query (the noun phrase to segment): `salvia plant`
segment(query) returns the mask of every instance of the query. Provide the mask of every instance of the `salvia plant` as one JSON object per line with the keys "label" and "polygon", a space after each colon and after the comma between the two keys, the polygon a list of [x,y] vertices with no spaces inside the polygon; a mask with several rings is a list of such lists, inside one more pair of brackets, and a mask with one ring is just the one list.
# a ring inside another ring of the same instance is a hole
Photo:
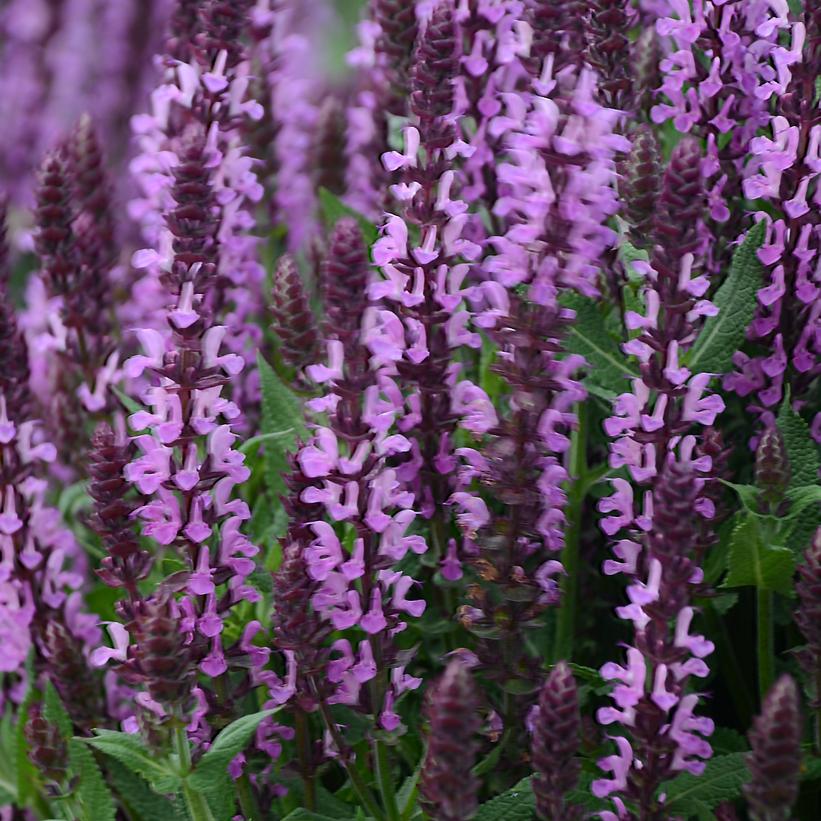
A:
{"label": "salvia plant", "polygon": [[5,0],[0,16],[0,821],[497,821],[706,821],[818,821],[821,799],[821,4],[801,0]]}

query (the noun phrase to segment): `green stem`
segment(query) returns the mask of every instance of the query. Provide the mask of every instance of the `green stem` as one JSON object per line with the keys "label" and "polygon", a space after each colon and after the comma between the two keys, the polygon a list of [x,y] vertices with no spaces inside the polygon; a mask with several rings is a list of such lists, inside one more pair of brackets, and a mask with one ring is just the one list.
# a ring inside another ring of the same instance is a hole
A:
{"label": "green stem", "polygon": [[310,739],[307,714],[300,708],[295,709],[295,722],[296,744],[298,756],[300,776],[303,782],[304,802],[305,809],[309,811],[315,811],[315,786],[310,757]]}
{"label": "green stem", "polygon": [[749,681],[741,669],[736,652],[725,621],[719,616],[710,600],[703,600],[702,613],[709,635],[715,639],[718,651],[716,657],[722,677],[726,679],[729,691],[733,694],[733,702],[739,722],[742,727],[749,727],[755,708],[755,703],[749,687]]}
{"label": "green stem", "polygon": [[346,756],[346,745],[324,699],[320,697],[316,681],[311,677],[310,682],[313,693],[317,700],[323,720],[339,753],[342,764],[360,801],[375,821],[384,821],[385,817],[383,812],[355,765]]}
{"label": "green stem", "polygon": [[[235,782],[240,807],[245,821],[263,821],[263,815],[247,773],[243,772],[239,778]],[[306,807],[306,809],[312,809],[312,807]]]}
{"label": "green stem", "polygon": [[775,672],[773,607],[773,592],[768,590],[757,589],[757,652],[759,695],[762,702],[773,683]]}
{"label": "green stem", "polygon": [[179,759],[179,764],[182,778],[184,798],[192,821],[216,821],[206,800],[199,792],[191,788],[187,778],[191,771],[191,754],[185,725],[182,721],[178,721],[173,732],[174,747]]}
{"label": "green stem", "polygon": [[568,505],[566,511],[565,547],[562,552],[561,560],[566,573],[561,580],[562,598],[557,614],[555,642],[552,656],[554,661],[571,660],[575,635],[575,623],[578,595],[580,560],[579,556],[583,506],[587,490],[586,476],[587,472],[587,463],[586,456],[589,412],[586,403],[579,403],[577,407],[578,427],[571,435],[570,466],[570,476],[571,486],[568,493]]}
{"label": "green stem", "polygon": [[380,790],[387,815],[388,821],[400,821],[400,814],[398,808],[394,784],[392,778],[390,763],[387,747],[384,742],[376,740],[374,746],[377,775],[380,786]]}

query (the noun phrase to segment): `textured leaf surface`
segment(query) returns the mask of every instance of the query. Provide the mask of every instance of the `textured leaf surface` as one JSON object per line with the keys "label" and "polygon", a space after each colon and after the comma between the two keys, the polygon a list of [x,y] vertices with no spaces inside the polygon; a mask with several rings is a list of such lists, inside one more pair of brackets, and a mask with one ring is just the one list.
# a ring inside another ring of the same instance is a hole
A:
{"label": "textured leaf surface", "polygon": [[[220,732],[209,749],[198,763],[195,770],[188,778],[188,782],[193,789],[203,792],[211,800],[219,798],[218,793],[224,791],[224,787],[229,778],[228,766],[232,759],[246,748],[261,721],[274,714],[277,710],[266,710],[239,718]],[[229,784],[228,793],[234,794]]]}
{"label": "textured leaf surface", "polygon": [[622,353],[617,343],[606,330],[602,315],[594,301],[577,294],[569,294],[562,297],[562,304],[576,312],[576,319],[569,328],[566,343],[567,350],[584,356],[590,367],[584,383],[617,394],[629,389],[628,379],[637,377],[638,373],[629,365],[626,355]]}
{"label": "textured leaf surface", "polygon": [[795,556],[792,550],[762,544],[757,525],[752,517],[747,517],[736,526],[732,534],[729,555],[729,571],[723,587],[753,586],[760,589],[789,594],[792,589],[792,579],[795,567]]}
{"label": "textured leaf surface", "polygon": [[799,513],[794,514],[785,543],[794,551],[803,551],[808,545],[816,529],[821,523],[821,506],[815,502],[803,502],[812,491],[799,491],[799,488],[818,487],[818,473],[821,466],[821,452],[812,437],[808,426],[802,417],[794,411],[787,396],[781,406],[777,420],[777,425],[783,436],[790,465],[790,492],[799,496],[799,503],[803,505]]}
{"label": "textured leaf surface", "polygon": [[79,786],[77,792],[81,807],[84,821],[115,821],[116,811],[113,797],[92,752],[78,739],[70,739],[69,744],[69,755],[73,769],[80,779]]}
{"label": "textured leaf surface", "polygon": [[107,763],[106,769],[112,785],[119,797],[129,809],[132,817],[141,821],[151,821],[155,819],[166,819],[170,821],[187,821],[187,814],[180,814],[172,803],[167,799],[153,791],[145,780],[115,759],[111,759]]}
{"label": "textured leaf surface", "polygon": [[260,378],[262,398],[262,422],[261,426],[263,435],[278,434],[265,440],[264,447],[266,481],[270,497],[275,500],[286,491],[282,476],[283,472],[287,470],[287,455],[294,448],[298,436],[305,432],[302,409],[299,401],[293,393],[279,378],[264,358],[258,352],[257,361]]}
{"label": "textured leaf surface", "polygon": [[145,778],[154,790],[159,793],[175,793],[181,788],[181,780],[178,773],[174,771],[170,761],[160,758],[154,753],[147,749],[139,737],[130,734],[98,728],[96,737],[81,739],[86,743],[119,761],[131,770]]}
{"label": "textured leaf surface", "polygon": [[43,715],[50,722],[58,727],[63,738],[70,739],[73,733],[71,720],[63,705],[59,696],[51,681],[47,681],[45,689],[43,704]]}
{"label": "textured leaf surface", "polygon": [[297,808],[287,815],[282,821],[347,821],[354,817],[349,815],[348,819],[339,816],[330,816],[310,811],[303,808]]}
{"label": "textured leaf surface", "polygon": [[777,420],[777,425],[784,438],[785,445],[790,465],[790,488],[818,484],[818,472],[821,467],[821,457],[818,446],[813,439],[808,426],[801,416],[792,409],[788,396],[780,408]]}
{"label": "textured leaf surface", "polygon": [[763,241],[766,227],[763,221],[752,228],[742,244],[735,252],[727,278],[718,290],[713,301],[719,310],[718,314],[707,319],[686,361],[691,372],[726,373],[732,365],[732,356],[744,342],[746,329],[755,316],[757,304],[757,291],[762,287],[763,267],[757,256],[757,252]]}
{"label": "textured leaf surface", "polygon": [[744,753],[733,753],[715,757],[707,763],[704,773],[700,776],[694,776],[686,772],[664,786],[667,796],[666,811],[670,814],[694,815],[700,811],[700,807],[714,807],[723,801],[732,800],[739,796],[743,785],[749,778],[749,772],[746,765]]}
{"label": "textured leaf surface", "polygon": [[529,777],[521,781],[508,791],[480,806],[474,821],[532,821],[535,811],[535,800]]}
{"label": "textured leaf surface", "polygon": [[0,722],[0,805],[14,803],[17,792],[17,776],[16,739],[11,710],[7,709]]}

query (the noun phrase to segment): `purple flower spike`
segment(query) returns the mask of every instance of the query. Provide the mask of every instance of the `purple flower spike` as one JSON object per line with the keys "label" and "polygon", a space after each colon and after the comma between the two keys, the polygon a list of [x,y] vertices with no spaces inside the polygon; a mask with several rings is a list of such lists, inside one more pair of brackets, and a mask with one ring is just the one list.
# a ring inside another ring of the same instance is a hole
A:
{"label": "purple flower spike", "polygon": [[532,727],[531,758],[534,772],[533,787],[539,816],[547,821],[554,819],[572,819],[580,817],[580,812],[566,802],[567,794],[577,786],[581,765],[577,757],[580,740],[580,718],[576,683],[566,662],[559,662],[551,672],[540,693],[538,707],[534,709],[529,721]]}
{"label": "purple flower spike", "polygon": [[783,675],[772,687],[765,698],[760,715],[756,717],[748,735],[752,752],[746,757],[752,780],[743,788],[752,821],[787,821],[792,815],[791,810],[798,797],[798,780],[801,768],[801,751],[800,747],[802,726],[798,688],[794,680],[788,675]]}
{"label": "purple flower spike", "polygon": [[[45,633],[50,621],[64,626],[81,654],[99,637],[93,622],[82,610],[78,590],[85,582],[86,558],[70,531],[62,526],[58,511],[46,505],[47,484],[44,467],[56,460],[56,448],[45,438],[41,423],[32,416],[33,401],[29,389],[28,356],[8,292],[8,251],[5,240],[5,202],[0,201],[0,356],[7,365],[0,370],[0,498],[3,504],[0,519],[0,642],[4,649],[0,657],[0,672],[21,676],[30,650],[34,647],[37,670],[48,666],[49,647]],[[56,248],[65,233],[55,230],[48,240]],[[50,648],[63,659],[61,649],[54,644]]]}
{"label": "purple flower spike", "polygon": [[644,119],[649,119],[649,113],[655,99],[655,93],[661,83],[661,76],[659,66],[662,55],[658,36],[652,26],[643,29],[638,39],[634,42],[631,49],[632,63],[632,80],[634,87],[634,111],[642,114]]}
{"label": "purple flower spike", "polygon": [[642,124],[631,135],[631,150],[620,165],[619,197],[622,203],[622,215],[630,227],[630,241],[638,247],[649,247],[652,242],[652,230],[660,189],[661,175],[661,150],[654,132],[648,125]]}
{"label": "purple flower spike", "polygon": [[461,821],[472,817],[478,806],[478,780],[471,772],[476,756],[476,734],[479,729],[479,694],[469,668],[456,657],[449,664],[445,672],[427,694],[426,713],[429,724],[428,745],[420,779],[420,793],[425,811],[434,821]]}
{"label": "purple flower spike", "polygon": [[134,684],[143,683],[149,696],[163,711],[171,712],[178,708],[187,714],[190,704],[194,670],[190,648],[186,646],[184,634],[180,631],[178,625],[181,614],[174,602],[167,597],[159,596],[140,602],[135,609],[131,633],[132,644],[126,661],[120,672],[127,681]]}
{"label": "purple flower spike", "polygon": [[76,726],[86,732],[105,723],[105,710],[103,704],[100,682],[94,675],[85,655],[82,641],[61,621],[53,620],[46,625],[43,639],[44,653],[47,660],[48,674],[73,722]]}
{"label": "purple flower spike", "polygon": [[141,548],[131,515],[137,503],[127,498],[130,485],[123,476],[124,469],[134,457],[131,443],[123,437],[118,438],[108,424],[101,424],[93,435],[89,455],[87,471],[90,477],[89,494],[94,501],[94,512],[88,524],[101,539],[108,555],[103,558],[98,574],[108,586],[126,589],[130,603],[140,598],[136,583],[148,576],[152,563],[151,555]]}
{"label": "purple flower spike", "polygon": [[[800,605],[795,614],[795,620],[807,643],[799,652],[799,661],[815,683],[821,673],[821,529],[817,529],[811,544],[804,553],[804,561],[798,568],[799,578],[796,587]],[[816,707],[821,704],[821,692],[816,692],[813,706]]]}
{"label": "purple flower spike", "polygon": [[628,33],[633,22],[628,4],[621,0],[593,0],[588,7],[586,21],[585,19],[587,47],[585,56],[588,63],[598,74],[598,91],[603,103],[609,107],[621,110],[633,107],[633,81],[630,75],[630,45]]}
{"label": "purple flower spike", "polygon": [[393,114],[402,115],[406,113],[407,107],[406,99],[410,86],[410,74],[412,53],[417,38],[418,26],[415,6],[399,0],[370,0],[370,14],[379,31],[376,41],[376,52],[391,91],[389,109]]}
{"label": "purple flower spike", "polygon": [[[694,562],[699,526],[691,515],[700,494],[700,483],[691,465],[671,460],[656,480],[652,498],[653,517],[645,554],[641,558],[641,568],[635,567],[640,558],[632,554],[622,570],[633,577],[627,589],[630,604],[617,609],[618,616],[633,623],[636,645],[628,648],[626,666],[608,663],[600,670],[604,679],[617,682],[611,694],[615,705],[598,710],[598,721],[606,726],[618,722],[631,733],[618,743],[625,746],[627,766],[614,768],[610,759],[604,759],[599,766],[616,774],[614,778],[593,782],[593,793],[600,797],[619,793],[634,800],[649,817],[659,810],[656,794],[659,785],[680,770],[699,775],[713,751],[706,739],[713,731],[713,721],[694,714],[699,698],[685,689],[690,676],[704,678],[709,672],[704,659],[713,652],[713,644],[702,636],[689,632],[695,612],[690,603],[701,574]],[[621,557],[628,558],[622,546]]]}
{"label": "purple flower spike", "polygon": [[[743,191],[748,199],[764,199],[769,207],[755,216],[767,224],[767,235],[757,254],[767,270],[767,280],[758,293],[758,313],[748,330],[748,338],[757,345],[753,358],[741,351],[733,358],[738,370],[726,377],[725,387],[751,399],[749,409],[759,416],[764,427],[773,424],[775,410],[783,399],[787,385],[796,408],[816,390],[821,364],[821,293],[817,274],[821,225],[818,208],[818,147],[821,134],[813,84],[821,71],[821,19],[808,5],[804,14],[771,20],[770,37],[777,40],[779,28],[790,29],[789,43],[771,49],[761,74],[763,81],[755,90],[766,106],[773,100],[774,113],[764,117],[765,131],[750,141],[751,155],[744,169]],[[816,414],[812,434],[821,440],[821,415]]]}
{"label": "purple flower spike", "polygon": [[[411,102],[414,119],[404,132],[405,149],[383,154],[386,170],[400,172],[401,182],[391,188],[399,204],[404,204],[404,217],[389,213],[371,253],[382,275],[369,286],[370,296],[381,304],[365,316],[365,340],[377,367],[383,368],[390,385],[388,395],[402,414],[398,429],[410,439],[410,449],[398,473],[399,479],[413,491],[423,517],[446,517],[446,503],[453,488],[453,437],[459,416],[468,411],[462,400],[467,383],[458,382],[454,353],[463,346],[478,348],[481,338],[468,328],[469,314],[462,304],[468,292],[464,282],[481,247],[462,235],[467,222],[466,204],[455,196],[455,157],[468,149],[457,137],[454,81],[458,70],[457,35],[453,5],[449,2],[438,3],[418,42],[414,57]],[[419,244],[412,243],[409,225],[418,227]],[[398,390],[407,394],[403,405]]]}
{"label": "purple flower spike", "polygon": [[301,374],[307,366],[316,363],[319,357],[319,337],[315,318],[310,306],[304,284],[295,260],[290,255],[285,255],[280,260],[274,273],[271,312],[274,320],[273,328],[280,341],[279,352],[285,364]]}

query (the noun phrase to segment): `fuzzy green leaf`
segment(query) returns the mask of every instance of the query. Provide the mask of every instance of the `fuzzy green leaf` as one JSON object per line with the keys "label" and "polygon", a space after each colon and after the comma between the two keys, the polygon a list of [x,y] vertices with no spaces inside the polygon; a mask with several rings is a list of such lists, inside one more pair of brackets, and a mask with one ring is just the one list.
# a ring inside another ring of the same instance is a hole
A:
{"label": "fuzzy green leaf", "polygon": [[58,694],[51,681],[47,681],[44,692],[43,707],[43,715],[46,720],[58,727],[63,738],[68,740],[73,734],[72,722],[64,707]]}
{"label": "fuzzy green leaf", "polygon": [[106,769],[113,787],[117,794],[119,799],[128,809],[131,817],[140,821],[152,821],[159,819],[170,821],[187,821],[187,813],[181,814],[169,800],[153,791],[145,780],[115,759],[110,759],[107,763]]}
{"label": "fuzzy green leaf", "polygon": [[266,437],[264,448],[266,483],[271,499],[275,500],[286,491],[282,475],[287,469],[288,464],[287,459],[288,453],[294,448],[297,438],[305,432],[304,420],[301,404],[295,395],[282,382],[264,358],[258,352],[257,364],[260,377],[262,400],[262,434]]}
{"label": "fuzzy green leaf", "polygon": [[722,587],[732,587],[753,586],[759,589],[779,592],[789,596],[792,589],[792,579],[795,568],[795,556],[792,550],[763,544],[757,524],[753,518],[748,516],[737,525],[732,534],[729,555],[729,571]]}
{"label": "fuzzy green leaf", "polygon": [[7,708],[5,713],[0,720],[0,806],[15,803],[17,792],[17,776],[16,741],[11,709]]}
{"label": "fuzzy green leaf", "polygon": [[727,277],[712,300],[720,312],[716,315],[707,319],[694,345],[686,359],[686,364],[693,373],[702,372],[722,374],[728,371],[732,364],[732,356],[744,342],[746,330],[755,315],[757,304],[757,292],[762,287],[763,267],[756,254],[764,239],[766,227],[763,220],[751,229],[741,246],[735,251]]}
{"label": "fuzzy green leaf", "polygon": [[628,389],[628,380],[639,375],[628,363],[628,358],[621,351],[617,343],[606,330],[603,318],[595,301],[577,294],[566,294],[561,299],[562,305],[576,311],[576,320],[569,326],[566,341],[567,351],[583,355],[590,367],[584,383],[593,393],[595,388],[618,394]]}
{"label": "fuzzy green leaf", "polygon": [[760,493],[759,489],[753,485],[741,485],[735,484],[719,479],[725,485],[735,491],[745,509],[753,513],[757,512]]}
{"label": "fuzzy green leaf", "polygon": [[532,821],[535,811],[535,797],[532,790],[530,776],[519,782],[511,789],[480,806],[474,817],[475,821]]}
{"label": "fuzzy green leaf", "polygon": [[228,766],[232,759],[245,749],[261,721],[277,712],[275,708],[244,716],[234,721],[220,732],[209,749],[198,763],[195,770],[188,778],[188,782],[192,788],[200,791],[207,795],[214,792],[228,777]]}
{"label": "fuzzy green leaf", "polygon": [[97,728],[95,737],[80,739],[85,743],[116,759],[131,770],[144,778],[155,791],[162,794],[175,793],[179,791],[182,785],[180,776],[169,760],[159,757],[145,746],[138,736],[126,733]]}
{"label": "fuzzy green leaf", "polygon": [[30,708],[34,699],[34,684],[36,677],[34,670],[34,652],[30,651],[26,664],[26,677],[27,683],[26,692],[17,714],[17,723],[15,729],[15,766],[17,778],[17,801],[19,806],[26,806],[31,798],[35,795],[38,778],[37,771],[28,756],[28,744],[25,734],[25,726],[27,722]]}
{"label": "fuzzy green leaf", "polygon": [[319,188],[319,195],[320,210],[324,221],[328,229],[332,230],[336,223],[344,217],[353,217],[359,224],[365,243],[369,247],[375,242],[378,236],[378,229],[369,219],[340,200],[335,194],[324,188]]}
{"label": "fuzzy green leaf", "polygon": [[77,738],[69,740],[69,756],[72,768],[80,779],[77,794],[82,810],[82,818],[86,821],[114,821],[116,814],[114,799],[108,787],[92,752]]}
{"label": "fuzzy green leaf", "polygon": [[330,816],[310,811],[304,808],[297,808],[282,819],[282,821],[351,821],[355,816],[350,816],[346,819],[340,816]]}
{"label": "fuzzy green leaf", "polygon": [[777,425],[783,436],[790,467],[790,488],[818,484],[818,472],[821,467],[821,457],[818,446],[812,438],[809,427],[802,417],[792,409],[789,396],[787,396],[781,406],[777,419]]}
{"label": "fuzzy green leaf", "polygon": [[712,808],[724,801],[733,800],[739,796],[743,785],[750,777],[745,761],[745,754],[740,752],[715,757],[707,763],[704,773],[698,777],[685,772],[664,786],[667,799],[665,806],[665,814],[670,816],[679,815],[689,817],[696,814],[701,806]]}
{"label": "fuzzy green leaf", "polygon": [[821,523],[821,505],[810,502],[804,505],[804,500],[813,491],[800,491],[799,488],[818,487],[818,473],[821,466],[821,454],[818,446],[813,439],[808,426],[802,417],[792,409],[789,394],[782,404],[777,419],[777,425],[783,437],[790,467],[790,494],[797,494],[799,498],[794,501],[802,505],[799,512],[790,511],[790,524],[784,543],[793,550],[799,552],[807,547],[816,529]]}

